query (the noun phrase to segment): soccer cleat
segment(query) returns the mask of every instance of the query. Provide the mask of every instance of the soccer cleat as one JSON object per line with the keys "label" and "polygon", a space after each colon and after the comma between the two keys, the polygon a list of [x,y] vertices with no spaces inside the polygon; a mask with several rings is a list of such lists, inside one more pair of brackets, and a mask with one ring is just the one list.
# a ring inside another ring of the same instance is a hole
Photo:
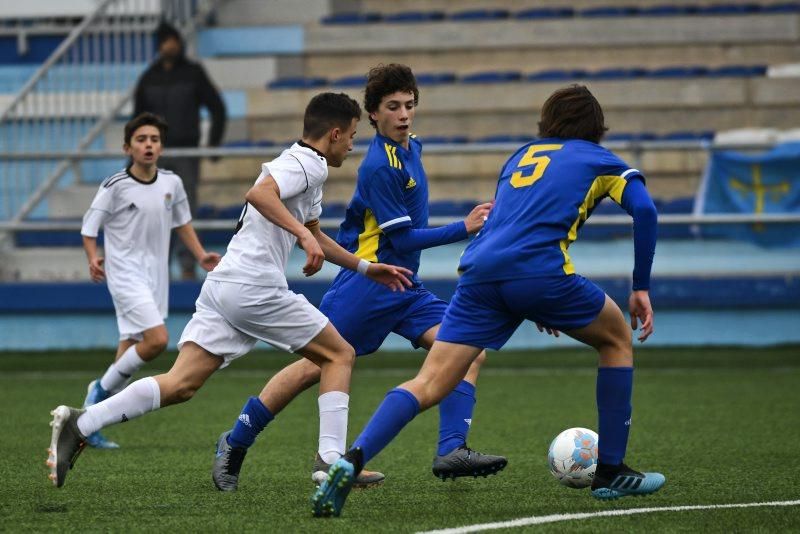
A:
{"label": "soccer cleat", "polygon": [[500,456],[482,454],[464,445],[447,454],[435,457],[432,468],[433,474],[444,481],[448,478],[471,476],[476,477],[481,476],[485,477],[497,473],[507,466],[507,458]]}
{"label": "soccer cleat", "polygon": [[[89,383],[87,390],[87,395],[83,404],[83,408],[96,404],[110,397],[110,393],[100,386],[100,379],[96,379]],[[118,444],[108,439],[98,431],[88,436],[86,440],[90,447],[101,449],[115,449],[120,448]]]}
{"label": "soccer cleat", "polygon": [[[359,489],[365,489],[382,485],[385,479],[384,473],[362,470],[356,478],[352,488]],[[312,469],[312,481],[318,486],[322,484],[327,478],[331,464],[327,464],[317,452]]]}
{"label": "soccer cleat", "polygon": [[354,465],[342,457],[335,462],[329,470],[327,479],[323,481],[311,498],[313,515],[317,517],[322,517],[339,516],[349,493],[353,486],[355,479],[354,473],[355,469]]}
{"label": "soccer cleat", "polygon": [[595,474],[591,488],[593,497],[600,500],[611,500],[626,496],[642,496],[651,494],[659,490],[665,484],[665,476],[659,473],[639,473],[622,463],[619,470],[612,478],[602,476],[599,467]]}
{"label": "soccer cleat", "polygon": [[56,487],[62,487],[68,471],[73,468],[75,461],[86,445],[86,439],[80,432],[77,425],[77,419],[85,410],[67,407],[62,405],[50,412],[54,417],[50,424],[53,428],[48,458],[46,463],[50,470],[49,478]]}
{"label": "soccer cleat", "polygon": [[217,489],[221,491],[235,491],[238,486],[238,479],[242,464],[247,452],[246,448],[233,447],[228,443],[227,439],[231,432],[230,430],[223,433],[219,438],[216,447],[215,457],[212,469],[212,479]]}

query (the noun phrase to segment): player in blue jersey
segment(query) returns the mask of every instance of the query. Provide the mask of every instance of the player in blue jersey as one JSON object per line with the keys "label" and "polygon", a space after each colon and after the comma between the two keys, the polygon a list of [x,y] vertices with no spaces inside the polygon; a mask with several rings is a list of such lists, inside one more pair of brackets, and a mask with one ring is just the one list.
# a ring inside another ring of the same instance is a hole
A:
{"label": "player in blue jersey", "polygon": [[[408,339],[415,348],[432,346],[447,305],[424,287],[417,275],[422,249],[464,240],[481,229],[491,208],[491,203],[477,205],[465,219],[439,228],[428,228],[428,184],[421,158],[422,144],[410,132],[419,96],[415,78],[409,67],[390,63],[369,71],[365,93],[365,107],[376,132],[358,172],[357,186],[337,238],[342,246],[360,258],[372,262],[392,262],[413,271],[413,285],[400,298],[372,283],[365,283],[341,270],[323,299],[320,309],[360,356],[376,352],[390,333],[394,332]],[[248,400],[233,428],[220,436],[212,477],[218,489],[229,491],[236,489],[244,454],[259,433],[293,398],[319,380],[319,367],[298,361],[282,370],[271,379],[259,396]],[[461,375],[454,389],[440,405],[440,427],[438,449],[433,464],[433,473],[442,479],[493,474],[503,469],[507,462],[504,457],[478,453],[465,444],[475,404],[475,383],[485,355],[481,352]],[[346,428],[346,405],[319,406],[321,411],[341,411],[341,424],[320,428],[319,448],[311,478],[318,484],[325,480],[329,466],[345,452]],[[385,479],[381,473],[362,471],[354,481],[358,487],[380,484]]]}
{"label": "player in blue jersey", "polygon": [[630,429],[633,368],[632,335],[618,306],[593,283],[576,274],[567,249],[598,202],[607,196],[620,205],[633,217],[635,260],[632,291],[629,301],[632,330],[641,322],[640,341],[644,341],[653,333],[653,313],[648,293],[656,236],[657,214],[641,173],[598,144],[606,130],[601,106],[586,87],[574,85],[557,91],[543,104],[538,140],[521,147],[501,169],[495,203],[484,229],[467,248],[460,262],[461,278],[433,346],[417,376],[389,393],[346,455],[331,467],[328,478],[311,498],[315,516],[339,515],[354,479],[366,463],[383,449],[417,413],[438,403],[455,387],[473,360],[485,348],[500,349],[526,318],[551,333],[562,332],[596,349],[599,354],[596,395],[599,418],[599,459],[591,494],[600,500],[655,492],[666,482],[660,473],[640,473],[623,464]]}

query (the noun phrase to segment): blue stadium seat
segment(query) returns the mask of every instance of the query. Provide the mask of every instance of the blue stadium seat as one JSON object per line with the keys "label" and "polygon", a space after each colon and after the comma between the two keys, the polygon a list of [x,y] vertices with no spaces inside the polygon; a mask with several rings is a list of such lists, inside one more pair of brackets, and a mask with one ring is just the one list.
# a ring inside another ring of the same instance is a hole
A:
{"label": "blue stadium seat", "polygon": [[254,142],[250,140],[233,140],[225,142],[223,146],[227,148],[249,148],[255,146]]}
{"label": "blue stadium seat", "polygon": [[463,76],[459,79],[461,83],[470,84],[493,83],[506,83],[515,82],[521,80],[522,76],[519,71],[485,71]]}
{"label": "blue stadium seat", "polygon": [[658,140],[667,141],[694,141],[698,140],[707,141],[713,140],[714,136],[714,131],[674,131],[660,136]]}
{"label": "blue stadium seat", "polygon": [[675,67],[666,67],[650,70],[646,75],[647,77],[654,78],[684,78],[704,76],[708,74],[708,68],[701,66],[677,66]]}
{"label": "blue stadium seat", "polygon": [[767,67],[762,65],[753,66],[739,65],[730,65],[708,70],[708,76],[715,77],[740,77],[763,76],[767,73]]}
{"label": "blue stadium seat", "polygon": [[592,72],[587,72],[587,79],[594,80],[620,80],[625,79],[638,78],[646,75],[648,71],[643,68],[610,68],[602,69]]}
{"label": "blue stadium seat", "polygon": [[[658,207],[658,211],[660,215],[673,214],[689,214],[693,213],[695,197],[682,197],[661,203]],[[658,239],[690,239],[694,238],[690,225],[661,224],[658,228]]]}
{"label": "blue stadium seat", "polygon": [[628,132],[615,132],[606,134],[603,138],[604,141],[623,142],[632,141],[636,139],[636,134]]}
{"label": "blue stadium seat", "polygon": [[424,145],[435,144],[464,144],[469,142],[469,138],[466,136],[427,136],[425,137],[421,137],[420,140]]}
{"label": "blue stadium seat", "polygon": [[329,218],[344,219],[347,207],[347,204],[343,202],[323,202],[322,211],[322,217]]}
{"label": "blue stadium seat", "polygon": [[322,18],[321,23],[329,25],[338,24],[367,24],[379,22],[382,20],[382,14],[371,12],[366,13],[352,12],[346,12],[327,16]]}
{"label": "blue stadium seat", "polygon": [[343,88],[348,87],[356,87],[361,88],[365,86],[366,82],[366,75],[353,75],[343,77],[333,80],[331,80],[330,85]]}
{"label": "blue stadium seat", "polygon": [[222,219],[229,219],[238,220],[242,212],[243,208],[243,203],[218,208],[216,214],[217,218]]}
{"label": "blue stadium seat", "polygon": [[513,18],[520,19],[526,19],[531,20],[540,19],[569,18],[575,15],[574,9],[566,7],[564,8],[535,8],[523,10],[515,13]]}
{"label": "blue stadium seat", "polygon": [[569,81],[582,79],[587,77],[587,71],[580,69],[550,69],[531,73],[525,76],[525,80],[530,82],[561,81]]}
{"label": "blue stadium seat", "polygon": [[446,200],[441,200],[439,201],[432,201],[429,205],[429,214],[432,216],[442,216],[459,217],[468,215],[470,211],[480,202],[471,200],[462,201]]}
{"label": "blue stadium seat", "polygon": [[517,144],[521,145],[532,141],[536,138],[531,135],[490,135],[492,136],[487,136],[476,139],[475,141],[480,143],[495,144]]}
{"label": "blue stadium seat", "polygon": [[434,22],[444,20],[445,16],[445,13],[441,11],[407,11],[383,16],[383,21],[387,23],[413,23]]}
{"label": "blue stadium seat", "polygon": [[699,6],[697,10],[697,14],[704,15],[742,15],[756,13],[760,11],[761,7],[759,4],[752,3],[742,4],[726,4],[714,4],[707,6]]}
{"label": "blue stadium seat", "polygon": [[425,73],[415,74],[415,77],[419,85],[435,85],[455,83],[457,78],[456,74],[451,72],[440,72],[436,73]]}
{"label": "blue stadium seat", "polygon": [[792,13],[800,13],[800,2],[784,2],[786,3],[781,3],[761,6],[761,12],[765,14]]}
{"label": "blue stadium seat", "polygon": [[680,6],[664,4],[665,5],[659,5],[639,8],[638,16],[652,16],[656,17],[671,16],[681,16],[693,14],[697,12],[697,6]]}
{"label": "blue stadium seat", "polygon": [[368,136],[361,136],[356,138],[354,141],[354,146],[365,146],[369,145],[372,141],[372,137]]}
{"label": "blue stadium seat", "polygon": [[273,89],[303,89],[321,87],[327,85],[328,83],[327,79],[323,77],[286,77],[273,81],[268,84],[268,88]]}
{"label": "blue stadium seat", "polygon": [[467,10],[453,13],[448,16],[449,20],[460,21],[483,21],[507,19],[510,14],[508,10],[502,9],[475,9],[473,10]]}
{"label": "blue stadium seat", "polygon": [[[266,139],[262,139],[254,142],[254,146],[261,147],[272,147],[277,145],[278,144],[274,141]],[[288,146],[295,141],[293,139],[289,144],[285,145]]]}
{"label": "blue stadium seat", "polygon": [[217,218],[217,209],[214,205],[204,204],[197,207],[194,218],[199,219],[213,219]]}
{"label": "blue stadium seat", "polygon": [[583,17],[624,17],[636,15],[638,12],[638,8],[627,6],[603,6],[605,7],[588,8],[580,10],[577,14]]}

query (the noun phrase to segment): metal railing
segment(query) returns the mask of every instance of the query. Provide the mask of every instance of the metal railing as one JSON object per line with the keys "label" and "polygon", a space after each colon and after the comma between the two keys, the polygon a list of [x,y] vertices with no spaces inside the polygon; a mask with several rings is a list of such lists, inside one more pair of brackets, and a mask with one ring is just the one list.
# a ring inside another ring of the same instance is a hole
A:
{"label": "metal railing", "polygon": [[[75,179],[82,160],[71,157],[103,144],[102,134],[130,100],[138,77],[156,56],[156,45],[153,32],[161,19],[168,20],[178,28],[188,41],[220,0],[102,0],[94,11],[86,16],[71,32],[14,97],[0,115],[0,185],[2,192],[0,203],[0,219],[21,221],[32,212],[52,188],[59,183]],[[15,157],[24,153],[24,158]]]}

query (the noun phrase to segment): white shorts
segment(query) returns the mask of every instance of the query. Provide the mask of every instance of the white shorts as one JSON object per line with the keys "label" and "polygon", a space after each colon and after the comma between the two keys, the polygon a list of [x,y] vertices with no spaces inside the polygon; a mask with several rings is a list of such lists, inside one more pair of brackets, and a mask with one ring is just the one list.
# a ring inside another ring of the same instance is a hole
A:
{"label": "white shorts", "polygon": [[139,304],[122,314],[117,313],[117,322],[121,341],[131,339],[138,341],[142,340],[144,331],[157,326],[164,324],[164,320],[155,303],[152,300]]}
{"label": "white shorts", "polygon": [[223,367],[235,359],[249,352],[259,339],[283,351],[294,352],[304,347],[323,330],[329,320],[303,296],[284,288],[267,287],[211,280],[205,280],[196,304],[196,311],[182,333],[178,346],[179,350],[185,342],[191,341],[224,360]]}

